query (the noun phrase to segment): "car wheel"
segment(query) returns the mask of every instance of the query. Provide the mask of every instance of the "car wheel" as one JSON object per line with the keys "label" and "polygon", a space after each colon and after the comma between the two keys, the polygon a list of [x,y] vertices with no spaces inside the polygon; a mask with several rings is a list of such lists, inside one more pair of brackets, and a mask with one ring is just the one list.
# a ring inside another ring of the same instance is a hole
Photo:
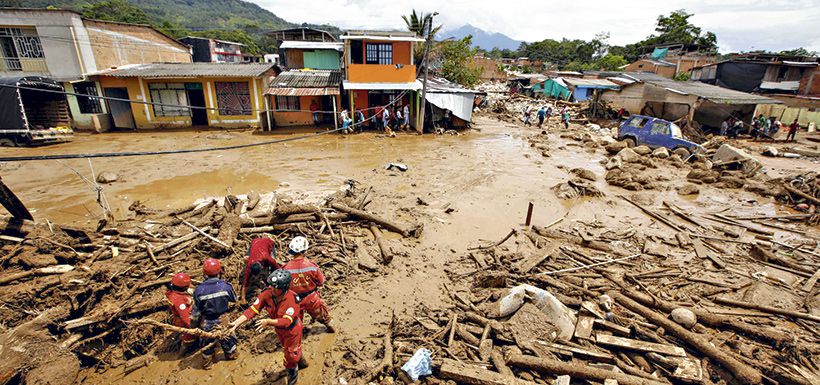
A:
{"label": "car wheel", "polygon": [[685,148],[680,147],[673,150],[673,153],[678,155],[684,160],[685,160],[690,156],[690,152]]}
{"label": "car wheel", "polygon": [[631,148],[636,147],[636,142],[634,139],[630,138],[628,138],[624,139],[624,141],[627,145],[627,147]]}
{"label": "car wheel", "polygon": [[17,144],[16,143],[13,139],[9,138],[0,138],[0,147],[16,147]]}

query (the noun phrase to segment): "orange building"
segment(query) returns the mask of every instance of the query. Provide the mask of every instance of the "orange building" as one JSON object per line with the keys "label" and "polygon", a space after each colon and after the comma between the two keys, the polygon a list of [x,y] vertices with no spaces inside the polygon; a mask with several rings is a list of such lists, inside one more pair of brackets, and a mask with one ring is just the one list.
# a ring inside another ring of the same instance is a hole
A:
{"label": "orange building", "polygon": [[343,88],[348,97],[347,106],[351,111],[362,111],[368,119],[380,113],[383,106],[402,107],[409,104],[411,114],[410,122],[414,122],[419,110],[418,92],[423,86],[416,78],[417,69],[415,64],[414,49],[415,43],[425,41],[411,32],[349,31],[340,37],[344,42],[344,55]]}

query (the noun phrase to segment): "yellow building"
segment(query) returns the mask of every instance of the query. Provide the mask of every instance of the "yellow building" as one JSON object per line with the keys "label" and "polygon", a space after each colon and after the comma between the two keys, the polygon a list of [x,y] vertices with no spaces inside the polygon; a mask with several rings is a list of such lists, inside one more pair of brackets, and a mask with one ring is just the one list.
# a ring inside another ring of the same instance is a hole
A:
{"label": "yellow building", "polygon": [[106,103],[114,121],[116,127],[140,129],[154,129],[196,127],[240,128],[245,127],[259,128],[268,127],[271,117],[263,92],[275,75],[272,63],[240,64],[208,63],[157,63],[124,66],[88,75],[98,82],[106,96],[134,101],[128,102],[108,99]]}

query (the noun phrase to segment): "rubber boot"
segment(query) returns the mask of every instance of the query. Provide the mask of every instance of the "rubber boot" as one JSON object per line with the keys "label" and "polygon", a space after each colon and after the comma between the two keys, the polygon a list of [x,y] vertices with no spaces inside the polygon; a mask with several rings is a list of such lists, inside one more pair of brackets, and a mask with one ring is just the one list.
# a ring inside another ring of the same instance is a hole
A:
{"label": "rubber boot", "polygon": [[235,360],[238,358],[239,354],[238,348],[231,353],[225,354],[226,361],[227,360]]}
{"label": "rubber boot", "polygon": [[287,385],[294,385],[297,383],[298,379],[298,368],[293,368],[291,369],[287,369],[287,379],[288,377]]}
{"label": "rubber boot", "polygon": [[298,364],[299,369],[300,368],[307,368],[309,365],[308,361],[305,359],[304,355],[301,355]]}

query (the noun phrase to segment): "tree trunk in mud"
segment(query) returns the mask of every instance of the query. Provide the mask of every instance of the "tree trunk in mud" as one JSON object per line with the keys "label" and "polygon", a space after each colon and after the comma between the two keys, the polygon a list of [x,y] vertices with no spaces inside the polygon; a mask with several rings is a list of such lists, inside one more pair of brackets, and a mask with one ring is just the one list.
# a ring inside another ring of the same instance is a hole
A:
{"label": "tree trunk in mud", "polygon": [[6,384],[12,379],[19,377],[19,383],[38,384],[63,385],[74,384],[79,373],[80,363],[74,354],[54,342],[46,327],[56,319],[65,317],[66,313],[63,308],[51,308],[35,318],[12,329],[0,335],[0,384]]}
{"label": "tree trunk in mud", "polygon": [[389,230],[400,234],[405,237],[410,236],[411,230],[394,223],[381,218],[375,215],[368,213],[367,212],[349,207],[340,203],[332,202],[331,207],[335,209],[372,222],[376,223]]}
{"label": "tree trunk in mud", "polygon": [[625,385],[668,385],[666,382],[658,381],[611,371],[590,366],[586,366],[571,362],[566,362],[550,358],[544,358],[524,355],[522,354],[512,354],[507,361],[507,365],[522,367],[552,375],[570,375],[572,378],[581,379],[603,381],[610,379],[618,380],[618,384]]}

